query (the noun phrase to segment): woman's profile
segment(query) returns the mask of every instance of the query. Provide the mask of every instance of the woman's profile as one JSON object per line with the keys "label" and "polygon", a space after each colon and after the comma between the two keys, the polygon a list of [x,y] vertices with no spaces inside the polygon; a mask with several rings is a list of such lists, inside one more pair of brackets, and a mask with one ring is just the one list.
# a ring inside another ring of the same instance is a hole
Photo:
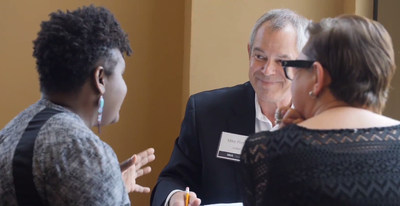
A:
{"label": "woman's profile", "polygon": [[136,184],[135,178],[150,172],[150,167],[141,167],[154,160],[154,149],[150,148],[134,156],[120,166],[116,155],[111,147],[100,139],[91,129],[94,125],[98,128],[119,121],[119,111],[126,95],[127,89],[123,76],[125,69],[124,55],[130,55],[132,51],[126,34],[109,10],[91,5],[71,11],[58,11],[50,14],[50,20],[41,22],[41,28],[34,43],[34,55],[40,82],[41,99],[20,113],[0,131],[0,205],[130,205],[128,192],[150,192],[148,188]]}

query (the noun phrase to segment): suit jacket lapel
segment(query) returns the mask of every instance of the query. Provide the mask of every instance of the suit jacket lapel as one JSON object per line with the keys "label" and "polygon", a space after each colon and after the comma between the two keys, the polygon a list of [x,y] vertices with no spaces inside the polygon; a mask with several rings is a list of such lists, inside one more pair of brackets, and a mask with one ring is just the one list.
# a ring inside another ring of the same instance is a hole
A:
{"label": "suit jacket lapel", "polygon": [[[227,132],[244,135],[249,135],[255,133],[255,93],[250,83],[248,81],[245,85],[245,91],[240,99],[243,100],[235,105],[232,109],[231,116],[227,121],[227,126],[228,130]],[[242,190],[241,188],[243,184],[242,182],[242,178],[240,174],[240,165],[236,162],[232,162],[233,171],[235,178],[235,182],[234,186],[237,186],[236,191],[238,195],[242,194]]]}
{"label": "suit jacket lapel", "polygon": [[255,99],[254,95],[255,95],[254,91],[250,83],[248,81],[245,85],[245,92],[243,92],[242,97],[239,98],[244,101],[239,102],[232,107],[231,117],[227,121],[228,132],[244,135],[249,135],[255,133]]}

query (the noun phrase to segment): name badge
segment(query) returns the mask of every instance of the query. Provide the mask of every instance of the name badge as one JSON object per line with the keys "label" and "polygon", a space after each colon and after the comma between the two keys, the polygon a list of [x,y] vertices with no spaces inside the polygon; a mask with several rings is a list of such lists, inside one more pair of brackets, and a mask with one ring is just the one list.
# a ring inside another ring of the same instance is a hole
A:
{"label": "name badge", "polygon": [[235,134],[226,132],[222,132],[220,140],[219,147],[217,153],[217,158],[220,158],[239,162],[242,149],[246,140],[249,136]]}

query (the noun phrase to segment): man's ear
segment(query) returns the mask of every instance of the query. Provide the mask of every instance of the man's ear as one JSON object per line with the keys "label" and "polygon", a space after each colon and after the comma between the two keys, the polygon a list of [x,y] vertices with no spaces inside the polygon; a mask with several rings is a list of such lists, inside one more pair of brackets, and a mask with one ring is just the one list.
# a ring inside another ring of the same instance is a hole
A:
{"label": "man's ear", "polygon": [[326,86],[330,85],[331,81],[331,78],[328,72],[323,67],[319,62],[315,62],[313,65],[313,69],[315,73],[315,82],[313,88],[313,93],[317,96],[319,95]]}
{"label": "man's ear", "polygon": [[94,73],[94,79],[95,87],[98,91],[100,94],[104,94],[105,90],[105,82],[104,84],[105,73],[104,68],[101,66],[97,66]]}

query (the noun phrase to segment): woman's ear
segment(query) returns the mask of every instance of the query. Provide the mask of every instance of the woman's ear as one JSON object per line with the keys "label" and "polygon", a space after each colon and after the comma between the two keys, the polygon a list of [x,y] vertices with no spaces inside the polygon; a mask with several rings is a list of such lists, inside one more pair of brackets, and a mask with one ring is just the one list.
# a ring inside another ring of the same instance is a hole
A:
{"label": "woman's ear", "polygon": [[330,75],[329,74],[318,61],[313,64],[313,68],[315,76],[315,82],[313,87],[313,91],[314,95],[318,96],[326,86],[330,85],[331,81]]}
{"label": "woman's ear", "polygon": [[101,66],[97,66],[94,73],[94,79],[95,87],[98,91],[100,94],[104,94],[105,90],[105,86],[104,82],[105,74],[104,68]]}

